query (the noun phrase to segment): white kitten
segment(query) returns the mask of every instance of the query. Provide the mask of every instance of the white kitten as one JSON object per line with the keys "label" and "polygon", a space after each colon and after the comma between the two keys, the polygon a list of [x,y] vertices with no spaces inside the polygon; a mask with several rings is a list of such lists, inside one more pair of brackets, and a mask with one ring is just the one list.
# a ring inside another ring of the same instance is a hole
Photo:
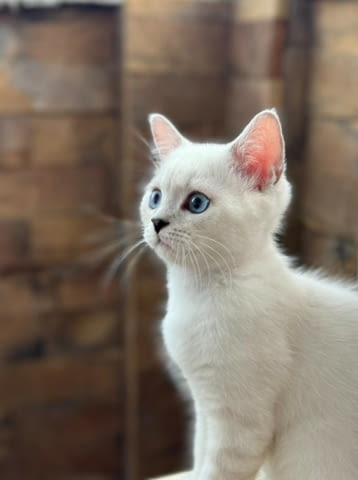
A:
{"label": "white kitten", "polygon": [[295,270],[277,247],[274,237],[290,199],[290,186],[285,176],[285,152],[280,123],[275,110],[265,110],[255,117],[236,140],[228,144],[197,144],[185,139],[165,117],[155,114],[149,117],[158,158],[157,168],[141,202],[141,214],[146,242],[167,265],[169,299],[162,329],[165,346],[187,381],[193,397],[196,416],[194,469],[184,477],[196,480],[252,480],[259,474],[271,480],[356,480],[358,476],[358,296],[351,287],[321,278],[314,274]]}

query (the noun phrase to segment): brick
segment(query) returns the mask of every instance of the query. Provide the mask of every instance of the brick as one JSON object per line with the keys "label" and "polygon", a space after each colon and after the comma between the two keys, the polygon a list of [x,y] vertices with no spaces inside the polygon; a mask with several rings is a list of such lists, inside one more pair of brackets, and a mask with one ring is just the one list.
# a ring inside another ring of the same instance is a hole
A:
{"label": "brick", "polygon": [[285,0],[267,0],[259,2],[251,2],[248,0],[243,0],[234,2],[233,9],[233,14],[235,21],[242,22],[254,22],[278,19],[287,18],[288,14],[288,2]]}
{"label": "brick", "polygon": [[171,19],[179,19],[188,21],[200,19],[204,21],[215,22],[229,21],[231,17],[231,6],[227,3],[220,0],[172,0],[166,3],[164,9],[162,0],[150,0],[150,2],[143,0],[131,0],[130,4],[126,7],[126,12],[129,12],[129,17],[142,16],[161,18],[165,17]]}
{"label": "brick", "polygon": [[[1,320],[0,356],[0,360],[5,361],[14,360],[18,359],[20,352],[30,351],[30,350],[35,348],[43,338],[43,325],[40,317],[29,313],[10,317]],[[32,357],[31,352],[27,355],[25,354],[21,355],[27,357]]]}
{"label": "brick", "polygon": [[0,65],[0,114],[6,113],[8,114],[22,112],[28,112],[31,107],[31,97],[29,93],[17,88],[13,81],[12,75],[9,67],[5,65]]}
{"label": "brick", "polygon": [[0,220],[0,272],[6,270],[22,266],[28,263],[30,250],[29,241],[29,234],[27,222],[20,220]]}
{"label": "brick", "polygon": [[15,441],[14,440],[14,436],[13,425],[9,422],[5,420],[5,425],[2,425],[0,429],[0,473],[3,468],[2,468],[5,463],[9,461],[13,454],[14,445]]}
{"label": "brick", "polygon": [[40,215],[32,219],[30,228],[31,240],[31,258],[34,263],[47,265],[57,263],[73,262],[78,263],[88,252],[86,241],[91,234],[99,229],[101,224],[98,220],[88,216],[79,214],[77,215]]}
{"label": "brick", "polygon": [[333,2],[321,1],[313,3],[313,16],[315,39],[315,44],[332,54],[350,54],[356,57],[358,46],[358,5],[356,1],[345,1],[337,3]]}
{"label": "brick", "polygon": [[313,175],[304,179],[305,190],[305,194],[303,198],[302,213],[302,219],[304,224],[316,230],[326,233],[335,233],[343,235],[349,234],[353,228],[350,222],[351,215],[350,214],[350,195],[351,185],[345,185],[340,183],[333,177],[321,175]]}
{"label": "brick", "polygon": [[79,65],[73,66],[49,65],[30,59],[22,59],[24,60],[0,66],[0,114],[28,113],[33,112],[51,112],[55,111],[62,112],[104,112],[111,111],[115,102],[115,83],[114,68],[110,66],[106,67]]}
{"label": "brick", "polygon": [[0,119],[0,168],[12,169],[13,168],[20,168],[26,166],[28,162],[29,151],[30,133],[29,123],[26,118],[14,116],[3,117],[3,115]]}
{"label": "brick", "polygon": [[310,129],[307,140],[306,155],[308,170],[312,174],[317,172],[317,174],[333,176],[339,183],[348,181],[352,176],[355,169],[358,149],[358,125],[348,121],[341,121],[318,119],[312,119],[310,125]]}
{"label": "brick", "polygon": [[114,163],[119,125],[118,127],[113,116],[94,116],[84,117],[67,117],[33,118],[30,123],[31,127],[30,159],[29,160],[30,164],[34,166],[49,166],[76,165],[97,162],[101,161],[109,164]]}
{"label": "brick", "polygon": [[[227,25],[218,23],[206,23],[184,19],[162,19],[155,17],[135,17],[128,20],[127,32],[128,38],[126,52],[127,59],[125,68],[132,74],[168,73],[172,74],[179,73],[202,74],[208,75],[221,74],[225,71],[226,67],[225,57],[223,57],[227,41]],[[137,35],[139,30],[141,34]]]}
{"label": "brick", "polygon": [[222,94],[225,84],[223,79],[199,76],[162,74],[164,75],[129,75],[128,80],[128,95],[131,100],[131,109],[134,123],[143,125],[147,120],[147,115],[151,112],[158,111],[174,119],[177,125],[195,126],[205,118],[207,123],[216,123],[222,119],[224,114],[224,105],[222,99]]}
{"label": "brick", "polygon": [[104,310],[85,312],[72,316],[65,321],[61,333],[64,342],[74,348],[81,348],[101,347],[118,344],[122,339],[120,319],[119,311],[108,310]]}
{"label": "brick", "polygon": [[120,290],[114,283],[106,290],[101,289],[100,279],[100,275],[92,273],[89,271],[82,271],[75,272],[69,275],[64,274],[58,281],[57,288],[57,297],[62,311],[67,312],[79,312],[93,308],[97,309],[102,306],[109,305],[116,306],[119,302],[119,294]]}
{"label": "brick", "polygon": [[11,321],[15,317],[21,317],[30,318],[49,313],[53,307],[53,300],[49,294],[50,288],[47,277],[39,275],[18,274],[16,275],[10,275],[2,278],[0,284],[0,299],[2,315],[1,314],[2,329],[5,329],[7,323]]}
{"label": "brick", "polygon": [[315,115],[330,117],[349,118],[358,116],[358,98],[355,94],[356,88],[356,80],[358,77],[358,56],[346,55],[334,55],[326,51],[316,49],[315,53],[311,77],[312,87],[309,96],[310,107]]}
{"label": "brick", "polygon": [[[112,110],[115,102],[115,79],[113,66],[103,67],[98,66],[76,65],[71,66],[55,64],[49,65],[33,59],[25,59],[8,66],[8,71],[5,72],[5,80],[11,83],[11,88],[4,82],[3,89],[0,81],[0,92],[1,96],[9,94],[13,88],[13,96],[26,97],[27,103],[11,102],[11,111],[23,113],[30,112],[41,112],[45,113],[54,111],[63,112],[107,112]],[[3,106],[0,102],[0,113],[7,113],[9,109],[6,104]]]}
{"label": "brick", "polygon": [[43,321],[44,317],[55,309],[56,305],[55,299],[52,293],[50,283],[45,275],[13,274],[13,275],[3,276],[0,282],[0,301],[2,305],[2,313],[0,323],[1,332],[0,345],[0,355],[1,359],[11,360],[16,360],[22,357],[33,357],[40,353],[39,349],[46,335],[46,327]]}
{"label": "brick", "polygon": [[277,21],[266,22],[244,23],[240,23],[234,26],[232,30],[232,54],[231,56],[232,70],[235,74],[246,76],[281,77],[282,73],[282,65],[284,48],[286,33],[286,23]]}
{"label": "brick", "polygon": [[81,356],[77,355],[69,356],[63,356],[48,358],[44,361],[29,361],[23,364],[22,363],[3,366],[0,373],[0,381],[4,388],[0,401],[0,415],[5,415],[19,411],[24,408],[50,405],[56,402],[61,402],[77,400],[108,398],[121,392],[121,370],[123,363],[123,359],[121,351],[114,349],[101,353]]}
{"label": "brick", "polygon": [[263,79],[251,78],[247,79],[233,78],[229,87],[230,93],[230,103],[227,111],[226,130],[233,138],[237,136],[245,125],[247,124],[252,117],[262,110],[266,108],[276,107],[280,111],[283,105],[283,84],[282,80],[261,78]]}
{"label": "brick", "polygon": [[103,480],[108,475],[118,474],[122,472],[123,466],[123,403],[118,399],[110,399],[92,402],[88,401],[78,404],[65,406],[56,405],[43,409],[32,409],[17,414],[14,423],[14,437],[11,442],[16,444],[16,451],[12,451],[7,459],[6,466],[0,467],[3,479],[6,472],[17,472],[19,478],[50,478],[57,479],[67,474],[69,478],[85,478],[86,473],[91,478],[100,479],[98,472],[103,474]]}
{"label": "brick", "polygon": [[0,71],[0,113],[18,113],[60,111],[71,111],[80,112],[97,110],[102,111],[112,110],[115,99],[116,83],[114,63],[116,30],[116,18],[107,9],[107,15],[80,15],[58,21],[55,12],[41,16],[20,15],[15,22],[9,17],[0,26],[5,45],[0,54],[2,61]]}
{"label": "brick", "polygon": [[355,278],[357,273],[357,257],[358,247],[353,239],[336,235],[328,236],[316,231],[314,231],[309,228],[303,229],[302,242],[303,258],[306,264],[316,267],[322,267],[327,271],[333,274],[344,275]]}
{"label": "brick", "polygon": [[18,47],[18,40],[14,24],[11,20],[11,16],[9,13],[5,13],[2,8],[0,19],[0,53],[0,57],[1,63],[6,60],[10,58],[13,53]]}
{"label": "brick", "polygon": [[20,15],[19,21],[15,23],[15,29],[18,36],[17,49],[12,52],[12,58],[18,59],[23,58],[29,58],[50,64],[57,63],[68,65],[80,64],[105,66],[113,62],[116,52],[116,19],[113,9],[99,9],[95,14],[88,12],[84,8],[73,10],[71,15],[58,15],[58,12],[49,10],[41,19],[35,19],[28,15]]}
{"label": "brick", "polygon": [[104,207],[107,202],[107,191],[108,187],[104,169],[96,165],[88,165],[75,168],[65,167],[57,169],[46,168],[30,170],[24,170],[13,172],[3,172],[0,177],[0,217],[9,218],[18,216],[25,217],[31,217],[46,213],[56,213],[67,212],[89,206]]}
{"label": "brick", "polygon": [[303,182],[302,208],[303,222],[308,225],[312,225],[315,230],[331,235],[338,234],[344,237],[351,237],[358,225],[354,213],[354,201],[352,197],[356,189],[356,180],[355,167],[358,148],[358,143],[357,129],[349,122],[327,121],[316,121],[312,122],[307,144],[306,161],[306,173]]}
{"label": "brick", "polygon": [[33,167],[79,165],[88,163],[103,162],[110,165],[114,165],[117,147],[119,126],[114,116],[105,115],[77,116],[46,116],[46,118],[17,116],[0,116],[0,169],[20,169],[24,167],[35,166]]}

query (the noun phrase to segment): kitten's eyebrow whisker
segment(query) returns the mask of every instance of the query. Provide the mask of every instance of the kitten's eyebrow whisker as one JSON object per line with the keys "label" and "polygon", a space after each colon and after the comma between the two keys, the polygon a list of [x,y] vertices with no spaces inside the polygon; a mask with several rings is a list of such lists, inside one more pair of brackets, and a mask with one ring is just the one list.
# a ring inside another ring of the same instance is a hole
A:
{"label": "kitten's eyebrow whisker", "polygon": [[152,148],[151,142],[144,137],[139,131],[138,129],[132,127],[132,132],[136,138],[142,142],[150,151]]}

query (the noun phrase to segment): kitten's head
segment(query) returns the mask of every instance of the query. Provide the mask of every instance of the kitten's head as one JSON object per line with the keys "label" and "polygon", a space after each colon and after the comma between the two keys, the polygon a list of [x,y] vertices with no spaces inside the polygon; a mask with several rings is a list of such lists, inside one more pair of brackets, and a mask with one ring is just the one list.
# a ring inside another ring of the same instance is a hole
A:
{"label": "kitten's head", "polygon": [[156,165],[154,175],[145,190],[140,209],[145,241],[168,264],[177,264],[196,271],[202,267],[220,269],[252,259],[268,242],[272,243],[272,235],[277,231],[290,199],[290,186],[285,177],[285,149],[280,122],[275,110],[265,110],[257,115],[234,141],[226,144],[194,143],[183,137],[169,120],[158,114],[151,115],[149,119],[155,147]]}

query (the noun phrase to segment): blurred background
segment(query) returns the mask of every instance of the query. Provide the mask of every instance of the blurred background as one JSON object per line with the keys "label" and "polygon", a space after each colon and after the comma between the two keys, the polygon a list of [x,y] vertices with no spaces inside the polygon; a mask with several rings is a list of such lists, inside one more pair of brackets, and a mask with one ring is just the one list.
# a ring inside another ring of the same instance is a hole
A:
{"label": "blurred background", "polygon": [[72,2],[57,0],[0,0],[0,479],[6,480],[140,480],[181,469],[187,462],[188,413],[168,377],[158,354],[158,322],[164,309],[163,271],[150,256],[144,256],[131,278],[117,277],[105,291],[99,287],[106,267],[95,262],[110,253],[124,235],[117,218],[136,218],[141,182],[149,172],[147,114],[155,110],[168,115],[189,138],[232,140],[256,112],[275,105],[282,117],[287,144],[288,174],[294,185],[295,198],[283,242],[287,251],[302,261],[348,277],[356,277],[358,264],[358,91],[358,4],[356,0],[101,0]]}

